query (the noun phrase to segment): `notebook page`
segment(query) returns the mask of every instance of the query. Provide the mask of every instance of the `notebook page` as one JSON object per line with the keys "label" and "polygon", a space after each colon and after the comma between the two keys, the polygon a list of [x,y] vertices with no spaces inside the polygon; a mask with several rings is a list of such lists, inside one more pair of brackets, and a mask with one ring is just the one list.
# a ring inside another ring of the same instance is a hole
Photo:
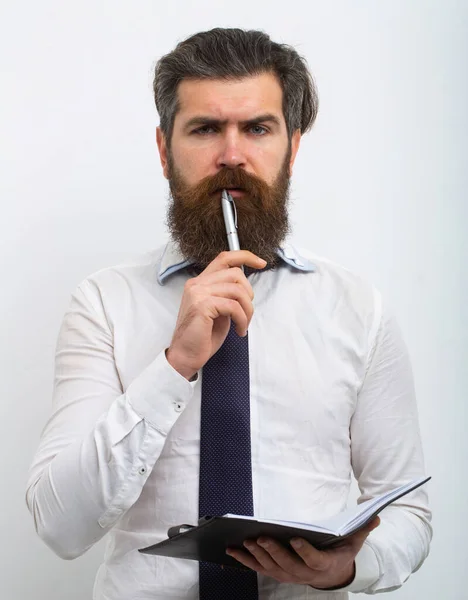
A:
{"label": "notebook page", "polygon": [[275,524],[288,527],[292,527],[307,530],[329,533],[334,533],[328,529],[323,527],[319,524],[314,524],[299,522],[283,520],[271,519],[264,519],[253,516],[246,516],[228,513],[222,516],[228,518],[238,518],[256,521],[259,522]]}
{"label": "notebook page", "polygon": [[369,519],[376,510],[380,509],[388,503],[392,501],[416,487],[428,478],[424,477],[401,486],[374,499],[372,499],[359,505],[359,509],[353,519],[349,520],[347,524],[342,527],[340,534],[343,535],[353,530],[358,528]]}
{"label": "notebook page", "polygon": [[349,532],[359,528],[374,512],[401,495],[424,482],[430,478],[424,477],[398,487],[375,498],[372,498],[356,506],[348,508],[334,516],[314,523],[307,523],[281,520],[263,519],[253,516],[246,516],[230,514],[223,515],[231,518],[239,517],[245,519],[299,528],[307,530],[331,533],[338,535],[345,535]]}

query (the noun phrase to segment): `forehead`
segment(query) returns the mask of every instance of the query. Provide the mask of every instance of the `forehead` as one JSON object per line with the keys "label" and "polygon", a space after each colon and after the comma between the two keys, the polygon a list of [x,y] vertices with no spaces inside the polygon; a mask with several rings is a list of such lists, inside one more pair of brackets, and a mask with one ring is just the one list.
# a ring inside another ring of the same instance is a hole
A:
{"label": "forehead", "polygon": [[283,93],[278,79],[272,73],[264,73],[236,80],[183,80],[179,85],[178,90],[179,110],[176,118],[182,122],[198,115],[210,116],[217,119],[231,121],[244,120],[261,113],[274,113],[280,120],[284,121],[282,107]]}

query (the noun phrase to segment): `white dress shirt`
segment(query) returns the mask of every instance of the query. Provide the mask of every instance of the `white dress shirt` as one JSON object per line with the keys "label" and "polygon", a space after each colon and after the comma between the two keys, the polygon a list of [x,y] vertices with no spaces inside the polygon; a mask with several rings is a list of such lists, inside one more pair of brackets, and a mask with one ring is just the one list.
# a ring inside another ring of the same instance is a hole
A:
{"label": "white dress shirt", "polygon": [[[94,585],[94,600],[194,600],[198,598],[198,562],[145,555],[136,550],[167,538],[168,528],[182,523],[197,524],[198,512],[201,370],[196,380],[190,383],[167,363],[165,352],[172,339],[185,282],[192,276],[175,243],[171,242],[130,262],[95,272],[76,287],[63,320],[57,342],[52,413],[44,429],[30,471],[26,497],[38,534],[55,553],[68,560],[79,556],[107,533],[108,546]],[[249,330],[252,455],[254,514],[259,517],[305,522],[330,517],[346,507],[352,470],[360,485],[360,502],[425,475],[411,365],[397,323],[376,288],[344,267],[287,243],[277,251],[282,260],[277,268],[248,276],[255,294],[253,316]],[[425,485],[381,512],[381,525],[371,533],[357,557],[354,583],[338,591],[318,591],[308,586],[281,583],[259,575],[259,600],[346,599],[348,590],[371,593],[398,588],[426,558],[432,533]]]}

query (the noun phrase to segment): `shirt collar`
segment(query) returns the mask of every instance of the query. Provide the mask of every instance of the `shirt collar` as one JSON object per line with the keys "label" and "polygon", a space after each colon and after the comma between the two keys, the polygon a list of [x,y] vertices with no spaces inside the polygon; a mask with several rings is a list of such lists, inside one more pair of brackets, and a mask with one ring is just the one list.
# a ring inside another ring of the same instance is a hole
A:
{"label": "shirt collar", "polygon": [[[194,263],[194,260],[185,260],[178,246],[173,240],[169,240],[166,245],[158,267],[158,281],[160,285],[164,285],[169,277],[176,272],[185,268]],[[316,271],[316,266],[308,259],[299,253],[297,249],[290,243],[286,243],[277,249],[277,254],[283,261],[299,271],[312,272]]]}

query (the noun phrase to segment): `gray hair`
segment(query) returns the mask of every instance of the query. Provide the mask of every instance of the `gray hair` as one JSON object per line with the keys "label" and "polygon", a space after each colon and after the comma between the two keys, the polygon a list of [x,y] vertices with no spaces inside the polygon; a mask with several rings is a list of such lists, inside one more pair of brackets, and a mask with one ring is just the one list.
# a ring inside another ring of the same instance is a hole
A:
{"label": "gray hair", "polygon": [[169,147],[172,135],[175,117],[180,108],[177,93],[178,84],[185,79],[238,79],[270,72],[276,75],[283,90],[283,112],[288,132],[289,139],[298,128],[302,135],[312,127],[318,111],[318,94],[313,78],[304,59],[290,46],[273,42],[267,34],[261,31],[251,30],[215,28],[209,31],[198,33],[179,43],[174,50],[160,59],[156,64],[153,85],[155,102],[160,118],[160,126]]}

